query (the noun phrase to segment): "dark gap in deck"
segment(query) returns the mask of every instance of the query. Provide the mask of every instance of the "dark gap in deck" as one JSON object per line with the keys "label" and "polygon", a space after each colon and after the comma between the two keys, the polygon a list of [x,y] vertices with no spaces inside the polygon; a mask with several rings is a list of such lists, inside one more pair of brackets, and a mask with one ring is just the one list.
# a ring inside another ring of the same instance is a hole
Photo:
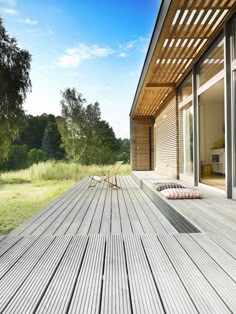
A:
{"label": "dark gap in deck", "polygon": [[132,173],[132,178],[136,183],[146,194],[158,208],[161,212],[176,229],[179,233],[200,233],[200,231],[184,217],[178,212],[168,203],[160,196],[159,196],[157,191],[154,191],[150,188],[141,180],[136,176]]}
{"label": "dark gap in deck", "polygon": [[100,290],[99,303],[99,308],[98,313],[103,313],[101,312],[102,304],[102,300],[103,294],[104,288],[103,290],[104,284],[104,274],[105,270],[106,258],[107,242],[105,241],[104,253],[103,258],[102,274],[101,286]]}
{"label": "dark gap in deck", "polygon": [[[231,313],[234,313],[231,309],[227,303],[224,299],[224,298],[215,286],[208,278],[206,274],[202,270],[189,253],[177,238],[174,235],[174,237],[181,247],[185,252],[189,258],[205,279],[219,298]],[[227,276],[233,281],[235,282],[229,274],[218,264],[216,260],[211,257],[207,251],[206,251],[195,241],[198,246],[207,253],[212,260],[225,274]]]}
{"label": "dark gap in deck", "polygon": [[75,289],[78,279],[79,275],[81,271],[82,266],[85,258],[85,256],[87,249],[90,239],[88,237],[84,250],[81,260],[80,265],[78,271],[76,275],[76,278],[74,282],[70,298],[67,306],[66,312],[67,314],[71,305],[72,300],[74,295]]}
{"label": "dark gap in deck", "polygon": [[132,299],[131,293],[130,282],[128,269],[127,256],[124,240],[124,239],[123,237],[122,241],[124,253],[125,262],[126,272],[127,277],[128,291],[129,296],[130,308],[131,314],[135,313],[133,312]]}
{"label": "dark gap in deck", "polygon": [[140,238],[140,240],[146,259],[150,272],[152,276],[153,281],[155,285],[159,298],[163,309],[164,313],[167,314],[162,298],[157,284],[155,278],[154,274],[153,273],[152,267],[151,265],[148,257],[143,243],[142,238]]}
{"label": "dark gap in deck", "polygon": [[60,265],[67,251],[69,246],[72,241],[72,236],[66,247],[62,255],[57,264],[48,281],[42,292],[42,293],[38,301],[35,306],[33,313],[37,313],[36,312],[48,288],[51,283],[52,280]]}

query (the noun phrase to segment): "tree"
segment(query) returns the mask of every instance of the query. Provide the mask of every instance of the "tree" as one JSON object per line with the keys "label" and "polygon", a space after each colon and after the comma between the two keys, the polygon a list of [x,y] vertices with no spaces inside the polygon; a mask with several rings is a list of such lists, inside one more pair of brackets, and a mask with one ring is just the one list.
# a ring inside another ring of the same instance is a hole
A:
{"label": "tree", "polygon": [[7,165],[7,169],[11,170],[27,168],[28,164],[27,159],[28,147],[25,145],[11,145],[9,154],[8,159],[6,163]]}
{"label": "tree", "polygon": [[130,159],[130,140],[126,138],[122,139],[120,138],[118,139],[119,147],[119,153],[118,157],[119,159],[124,161],[124,163],[129,163]]}
{"label": "tree", "polygon": [[86,153],[86,159],[82,160],[86,164],[108,164],[113,163],[116,159],[118,149],[117,142],[113,129],[110,127],[109,123],[103,120],[99,120],[94,127],[94,135],[88,139],[88,145]]}
{"label": "tree", "polygon": [[61,132],[62,140],[64,144],[65,150],[69,158],[76,162],[80,159],[84,152],[86,148],[87,143],[86,138],[86,131],[85,131],[87,123],[85,118],[86,114],[86,111],[84,107],[85,100],[81,94],[77,92],[75,88],[68,88],[61,92],[62,96],[61,104],[62,110],[62,114],[63,120],[59,120],[59,131]]}
{"label": "tree", "polygon": [[19,118],[25,114],[22,106],[26,98],[26,94],[31,90],[31,83],[29,75],[31,58],[29,52],[18,47],[16,39],[9,36],[3,25],[1,17],[0,20],[0,95],[0,138],[1,136],[0,145],[0,162],[7,158],[9,153],[11,142],[17,137],[19,128]]}
{"label": "tree", "polygon": [[25,116],[23,125],[21,128],[19,138],[17,141],[18,143],[25,144],[31,149],[32,148],[38,148],[40,149],[42,145],[42,141],[45,131],[46,128],[49,122],[55,123],[56,125],[56,119],[54,115],[50,114],[49,115],[44,113],[40,116],[36,116],[28,115]]}
{"label": "tree", "polygon": [[27,155],[28,159],[28,165],[30,166],[35,163],[37,163],[41,161],[46,161],[47,157],[45,153],[40,149],[34,148],[30,150]]}
{"label": "tree", "polygon": [[61,137],[59,132],[58,129],[56,121],[55,122],[49,121],[45,129],[44,135],[42,139],[42,150],[45,152],[49,159],[54,159],[59,160],[63,158],[64,156],[64,151],[61,146]]}
{"label": "tree", "polygon": [[62,94],[61,107],[62,105],[62,117],[57,119],[58,128],[62,138],[63,143],[68,159],[71,159],[75,162],[79,161],[80,162],[87,165],[92,164],[106,164],[113,163],[120,157],[124,158],[126,162],[129,160],[129,152],[127,147],[128,143],[127,141],[117,140],[113,130],[109,123],[101,119],[101,112],[99,103],[90,104],[86,106],[86,101],[81,94],[77,92],[75,88],[67,88]]}

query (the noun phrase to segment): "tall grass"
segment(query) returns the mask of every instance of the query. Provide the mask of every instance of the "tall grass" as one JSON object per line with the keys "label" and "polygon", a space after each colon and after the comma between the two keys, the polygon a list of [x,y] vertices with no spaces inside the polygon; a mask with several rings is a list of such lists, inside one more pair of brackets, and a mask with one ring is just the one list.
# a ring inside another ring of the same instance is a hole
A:
{"label": "tall grass", "polygon": [[[8,183],[27,182],[41,181],[54,180],[60,181],[61,180],[71,180],[78,181],[82,179],[83,177],[100,173],[109,170],[110,166],[100,166],[96,165],[86,166],[70,162],[70,163],[63,162],[59,161],[48,161],[32,165],[30,168],[24,170],[14,171],[9,172],[1,174],[1,179],[0,181]],[[123,175],[129,175],[131,171],[129,165],[122,165],[118,173],[118,174]]]}

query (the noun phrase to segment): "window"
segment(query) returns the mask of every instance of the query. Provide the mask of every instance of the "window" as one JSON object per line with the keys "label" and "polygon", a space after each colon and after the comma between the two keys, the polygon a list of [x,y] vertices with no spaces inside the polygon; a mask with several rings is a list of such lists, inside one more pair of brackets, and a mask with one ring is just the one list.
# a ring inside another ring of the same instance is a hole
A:
{"label": "window", "polygon": [[201,87],[204,84],[222,70],[224,69],[224,39],[220,38],[222,39],[218,40],[209,52],[200,63],[199,68],[199,83]]}
{"label": "window", "polygon": [[179,89],[179,103],[183,102],[188,96],[192,95],[192,75],[189,75],[182,84]]}
{"label": "window", "polygon": [[[236,99],[236,69],[233,73],[233,96],[234,102],[233,100],[234,105],[232,109],[233,121],[233,130],[235,130],[236,126],[236,107],[235,103]],[[236,187],[236,136],[234,131],[233,134],[233,187]]]}
{"label": "window", "polygon": [[180,137],[180,173],[188,175],[193,175],[193,109],[192,102],[191,102],[187,104],[187,105],[180,109],[179,114]]}
{"label": "window", "polygon": [[232,59],[235,60],[236,60],[236,20],[235,18],[232,22]]}

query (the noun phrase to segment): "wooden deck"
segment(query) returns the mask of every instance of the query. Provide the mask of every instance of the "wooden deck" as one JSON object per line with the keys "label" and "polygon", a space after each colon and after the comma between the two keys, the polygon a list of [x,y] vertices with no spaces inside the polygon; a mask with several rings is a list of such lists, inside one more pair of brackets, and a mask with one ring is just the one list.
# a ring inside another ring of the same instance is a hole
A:
{"label": "wooden deck", "polygon": [[50,204],[31,219],[13,231],[10,235],[57,235],[100,234],[128,234],[135,233],[139,234],[148,233],[178,233],[168,220],[146,195],[137,185],[130,176],[120,176],[118,180],[122,189],[109,189],[104,185],[100,184],[93,188],[88,188],[89,183],[89,179],[87,178],[56,200]]}
{"label": "wooden deck", "polygon": [[0,313],[115,313],[149,313],[205,313],[236,313],[236,238],[225,237],[221,232],[187,233],[178,233],[163,214],[130,177],[120,177],[119,182],[123,188],[119,190],[110,190],[101,185],[88,190],[88,179],[85,179],[62,196],[54,201],[27,222],[16,229],[9,235],[0,237]]}
{"label": "wooden deck", "polygon": [[153,183],[163,181],[174,181],[167,178],[160,176],[155,172],[134,172],[134,178],[138,184],[142,185],[142,188],[149,196],[155,202],[156,195],[173,208],[174,212],[178,212],[183,217],[189,221],[203,233],[216,233],[226,237],[236,242],[236,201],[226,198],[224,194],[221,190],[202,185],[195,187],[188,185],[190,183],[178,181],[191,188],[199,192],[202,198],[193,200],[188,199],[182,200],[168,200],[155,190]]}

